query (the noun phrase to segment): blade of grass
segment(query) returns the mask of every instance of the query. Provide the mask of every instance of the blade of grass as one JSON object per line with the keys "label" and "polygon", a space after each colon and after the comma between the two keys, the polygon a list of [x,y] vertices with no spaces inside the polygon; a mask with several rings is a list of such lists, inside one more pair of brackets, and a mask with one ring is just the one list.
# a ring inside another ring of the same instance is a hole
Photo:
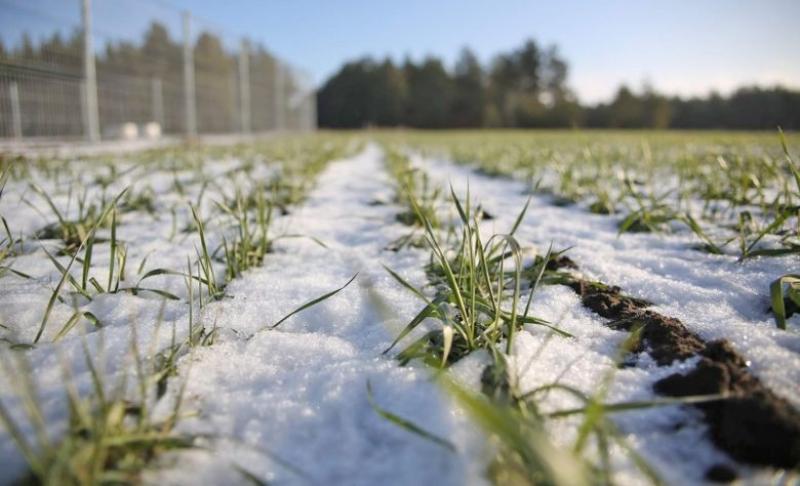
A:
{"label": "blade of grass", "polygon": [[373,391],[370,381],[367,379],[367,399],[369,404],[374,411],[383,418],[395,425],[422,438],[440,446],[454,453],[456,452],[456,447],[449,441],[427,431],[412,422],[382,408],[375,402]]}
{"label": "blade of grass", "polygon": [[113,200],[108,203],[98,219],[80,245],[79,248],[72,257],[69,263],[65,269],[48,302],[39,328],[35,337],[33,343],[38,343],[46,327],[48,319],[54,306],[59,293],[69,275],[69,270],[76,260],[78,251],[86,242],[88,236],[93,235],[100,223],[104,220],[111,208],[115,207],[120,198],[129,190],[126,188],[117,195]]}
{"label": "blade of grass", "polygon": [[350,285],[355,280],[359,273],[356,273],[342,286],[332,291],[311,300],[303,304],[286,315],[274,324],[266,326],[258,331],[275,328],[291,317],[335,295]]}

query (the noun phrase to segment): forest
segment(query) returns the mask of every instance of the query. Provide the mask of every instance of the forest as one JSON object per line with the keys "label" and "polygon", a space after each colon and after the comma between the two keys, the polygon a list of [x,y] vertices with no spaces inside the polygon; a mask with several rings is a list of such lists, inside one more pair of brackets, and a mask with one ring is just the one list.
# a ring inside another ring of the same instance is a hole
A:
{"label": "forest", "polygon": [[347,63],[320,87],[317,98],[319,126],[332,128],[391,127],[438,128],[477,128],[481,127],[544,128],[586,127],[595,128],[773,129],[778,126],[784,129],[800,129],[800,92],[782,87],[743,86],[726,97],[713,92],[704,97],[682,98],[658,93],[646,82],[638,91],[622,84],[610,102],[593,105],[582,104],[568,84],[569,64],[560,54],[557,46],[540,46],[535,40],[528,40],[518,49],[495,56],[488,66],[483,66],[471,50],[465,47],[451,70],[437,57],[429,57],[417,63],[408,58],[400,65],[390,59],[378,60],[367,57]]}

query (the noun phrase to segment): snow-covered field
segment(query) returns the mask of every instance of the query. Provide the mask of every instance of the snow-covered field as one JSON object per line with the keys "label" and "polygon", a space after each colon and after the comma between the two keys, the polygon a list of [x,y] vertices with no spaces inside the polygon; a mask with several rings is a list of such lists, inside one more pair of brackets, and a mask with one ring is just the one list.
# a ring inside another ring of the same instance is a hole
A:
{"label": "snow-covered field", "polygon": [[[269,251],[253,267],[229,276],[227,249],[242,232],[241,222],[232,216],[239,196],[270,190],[276,180],[291,180],[285,161],[217,156],[200,162],[147,165],[129,161],[111,165],[77,161],[55,171],[39,165],[8,180],[0,200],[0,211],[11,234],[4,243],[0,279],[0,336],[3,340],[0,400],[4,417],[0,431],[0,483],[13,483],[35,468],[23,450],[57,450],[62,437],[88,432],[69,427],[67,391],[87,397],[97,395],[96,366],[107,385],[118,382],[126,401],[142,391],[153,422],[166,419],[180,401],[178,419],[167,428],[169,436],[190,438],[191,447],[158,447],[140,477],[151,484],[232,484],[262,481],[277,484],[484,484],[499,476],[487,474],[502,446],[441,383],[437,370],[416,361],[400,367],[394,353],[382,353],[426,303],[387,273],[386,266],[433,299],[426,269],[432,254],[426,245],[390,248],[414,229],[398,220],[397,181],[386,166],[384,147],[368,142],[307,176],[316,182],[269,214]],[[550,197],[533,196],[515,235],[527,262],[551,247],[562,250],[578,265],[575,275],[621,287],[629,295],[650,301],[655,312],[678,319],[705,343],[725,338],[746,361],[748,371],[796,411],[800,409],[800,316],[791,317],[786,331],[777,328],[769,311],[769,283],[798,265],[796,256],[745,260],[693,251],[698,238],[691,234],[618,233],[618,217],[593,214],[578,206],[554,206]],[[621,367],[616,359],[630,332],[612,328],[567,285],[547,285],[536,289],[528,312],[572,335],[568,338],[528,323],[515,336],[508,359],[511,377],[522,392],[557,383],[591,396],[609,379],[602,403],[659,401],[653,384],[673,374],[691,372],[699,356],[661,366],[645,351]],[[609,467],[616,484],[650,484],[649,468],[667,484],[698,484],[707,481],[708,470],[723,468],[748,483],[772,482],[782,472],[734,459],[711,440],[708,421],[697,408],[673,403],[607,414],[616,432],[609,448]],[[479,224],[484,236],[507,233],[528,199],[528,187],[520,182],[483,175],[467,167],[411,151],[410,164],[426,174],[433,185],[479,204],[488,215]],[[40,231],[57,220],[47,197],[67,221],[86,214],[79,201],[95,202],[97,211],[125,188],[114,231],[102,220],[87,266],[85,238],[74,254],[63,252],[64,242]],[[462,387],[477,394],[491,355],[481,348],[448,367],[446,373]],[[550,441],[568,455],[584,424],[584,414],[542,420]],[[536,408],[543,415],[584,405],[572,395],[555,390],[537,396]],[[226,283],[218,296],[212,295],[203,264],[203,244],[209,248],[213,281]],[[441,221],[458,222],[456,207],[444,196],[435,205]],[[578,456],[594,465],[602,460],[601,446],[593,442]],[[429,317],[398,348],[442,325]],[[343,290],[280,322],[298,307],[340,287],[357,275]],[[166,378],[136,380],[150,364]],[[170,349],[177,349],[168,368],[161,360]],[[248,224],[257,227],[256,204],[248,215]],[[36,389],[34,410],[24,390]],[[201,233],[190,209],[195,208],[204,227]],[[379,412],[407,421],[403,428]],[[62,464],[32,452],[44,464]],[[121,477],[135,479],[140,471],[131,469]],[[799,437],[777,446],[798,447]],[[145,413],[139,410],[126,420],[135,421]]]}

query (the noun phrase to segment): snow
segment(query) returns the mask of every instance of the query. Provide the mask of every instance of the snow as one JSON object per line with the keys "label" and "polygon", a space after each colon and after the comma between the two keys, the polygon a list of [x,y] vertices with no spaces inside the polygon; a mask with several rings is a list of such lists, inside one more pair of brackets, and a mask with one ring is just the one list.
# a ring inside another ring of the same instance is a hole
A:
{"label": "snow", "polygon": [[[390,356],[381,355],[397,331],[417,313],[421,303],[407,291],[398,287],[381,266],[381,261],[419,284],[423,283],[422,267],[428,255],[420,251],[395,253],[382,251],[392,240],[408,232],[408,228],[393,222],[396,208],[368,205],[371,200],[391,197],[376,147],[372,147],[355,159],[334,164],[320,176],[320,186],[302,208],[286,219],[294,232],[319,237],[328,248],[303,239],[284,240],[263,266],[231,284],[227,290],[233,297],[209,312],[223,320],[242,334],[256,333],[252,340],[225,342],[199,350],[191,359],[188,395],[196,396],[200,417],[181,423],[181,431],[233,438],[244,445],[226,447],[209,463],[181,468],[181,463],[168,475],[169,481],[184,483],[195,477],[197,466],[213,469],[201,482],[215,483],[234,481],[236,473],[225,464],[234,461],[247,470],[279,482],[297,482],[297,475],[259,456],[241,456],[241,448],[265,445],[282,459],[304,471],[315,484],[374,484],[381,481],[399,484],[461,484],[479,482],[486,459],[483,440],[431,380],[428,371],[415,367],[399,368]],[[366,382],[372,383],[377,401],[383,407],[458,445],[458,455],[385,422],[367,403]],[[274,322],[305,301],[338,287],[358,271],[357,285],[269,331],[256,331]]]}
{"label": "snow", "polygon": [[[681,319],[685,326],[707,340],[727,338],[750,363],[754,374],[778,394],[800,408],[800,333],[795,326],[786,331],[777,329],[768,308],[769,283],[792,267],[791,257],[759,259],[738,263],[734,257],[709,255],[690,249],[697,241],[684,235],[618,234],[616,219],[590,213],[576,206],[560,207],[552,205],[548,197],[534,196],[516,235],[523,245],[533,245],[543,254],[551,243],[556,250],[569,248],[568,254],[587,276],[621,287],[627,293],[656,303],[653,309],[665,315]],[[566,288],[550,288],[537,292],[530,313],[556,324],[576,336],[579,350],[573,341],[553,337],[545,345],[543,333],[521,334],[517,344],[516,363],[525,363],[521,379],[523,390],[550,383],[555,379],[591,394],[608,368],[604,367],[625,336],[602,326],[601,320],[582,308],[575,293]],[[627,412],[617,420],[632,445],[670,482],[699,481],[709,465],[732,462],[712,447],[700,421],[684,408],[664,407],[647,411]],[[507,232],[529,197],[526,184],[505,179],[487,177],[450,161],[416,156],[411,160],[435,179],[451,184],[462,198],[468,191],[495,219],[484,223],[487,232]],[[678,370],[689,370],[687,362],[659,369],[645,358],[634,367],[617,371],[607,400],[611,402],[652,399],[651,383]],[[763,474],[746,468],[739,470],[756,482]],[[694,424],[675,433],[675,425],[687,421]],[[559,430],[554,437],[569,437],[568,431]],[[571,406],[561,400],[554,408]]]}
{"label": "snow", "polygon": [[[750,361],[754,373],[776,392],[800,408],[800,329],[795,325],[786,332],[777,328],[769,309],[769,284],[797,264],[793,257],[761,258],[737,262],[736,257],[705,254],[690,248],[698,241],[690,235],[668,235],[637,233],[617,235],[617,218],[592,214],[573,206],[563,207],[553,206],[546,197],[534,196],[524,221],[517,233],[518,239],[533,244],[543,253],[551,242],[555,250],[571,248],[567,253],[587,276],[622,288],[628,294],[646,299],[656,304],[653,309],[665,315],[680,319],[688,328],[707,340],[727,338]],[[416,160],[432,175],[452,183],[459,194],[465,194],[468,182],[473,198],[496,218],[491,224],[495,231],[508,231],[528,198],[526,186],[522,183],[487,177],[443,160]]]}
{"label": "snow", "polygon": [[[224,300],[207,303],[200,317],[205,325],[220,328],[218,341],[182,357],[168,395],[187,383],[185,411],[194,412],[178,424],[178,432],[204,435],[208,449],[167,455],[144,478],[150,484],[231,484],[247,482],[236,466],[262,479],[280,484],[482,484],[493,446],[421,366],[399,367],[390,354],[381,353],[423,304],[387,274],[384,264],[418,287],[424,285],[428,250],[409,248],[394,253],[384,248],[411,230],[394,219],[400,208],[391,204],[394,185],[383,167],[381,148],[370,144],[358,155],[329,164],[306,201],[275,221],[274,234],[299,234],[307,237],[278,239],[263,264],[229,283]],[[795,324],[787,331],[777,330],[767,310],[768,283],[789,268],[789,258],[758,259],[739,264],[732,257],[707,255],[688,249],[695,241],[687,235],[624,234],[618,237],[615,217],[593,215],[577,207],[554,207],[548,198],[535,196],[517,235],[523,245],[544,253],[551,241],[555,249],[571,247],[569,254],[586,274],[654,302],[659,312],[679,319],[705,339],[727,338],[750,361],[754,373],[776,392],[800,407],[800,335]],[[551,286],[536,291],[531,312],[573,334],[574,338],[557,337],[542,327],[529,326],[517,336],[510,361],[524,391],[557,381],[591,394],[610,372],[614,378],[606,399],[611,402],[653,399],[652,383],[667,375],[691,367],[691,361],[660,368],[645,356],[633,367],[617,369],[613,360],[626,333],[610,330],[567,287]],[[105,326],[99,333],[86,324],[55,344],[41,344],[28,352],[48,423],[61,426],[66,415],[60,366],[71,366],[81,390],[91,386],[81,351],[82,341],[104,357],[108,374],[129,372],[125,356],[134,331],[144,346],[165,347],[173,328],[183,337],[188,329],[188,308],[184,301],[165,304],[147,295],[107,294],[78,304],[97,315]],[[143,272],[156,268],[184,269],[199,243],[196,234],[180,231],[192,222],[187,203],[196,201],[202,185],[193,169],[169,171],[122,164],[119,179],[104,190],[110,196],[131,184],[134,191],[153,189],[156,213],[124,213],[117,233],[129,250],[129,284],[135,283],[138,265],[147,257]],[[669,483],[699,483],[709,465],[732,462],[710,444],[697,412],[679,406],[622,413],[613,418],[631,447],[644,456]],[[46,302],[59,275],[38,244],[27,244],[22,255],[13,258],[14,268],[32,275],[33,281],[7,275],[0,282],[0,323],[9,327],[0,336],[16,342],[31,342],[38,328]],[[484,222],[483,235],[508,231],[528,197],[524,183],[484,176],[446,160],[416,157],[412,160],[440,184],[452,183],[458,194],[469,192],[495,219]],[[211,248],[216,246],[227,228],[212,212],[212,201],[230,195],[223,178],[232,177],[248,187],[275,174],[271,165],[259,165],[250,176],[236,175],[243,161],[225,159],[206,162],[197,168],[220,182],[209,186],[200,210],[206,219]],[[10,181],[0,207],[13,232],[30,235],[54,219],[46,204],[22,182]],[[56,182],[33,170],[32,176],[64,208],[69,178],[81,179],[92,197],[102,191],[93,181],[108,170],[106,165],[75,162],[71,175]],[[371,383],[377,404],[456,445],[457,454],[389,423],[373,410],[367,400],[367,383]],[[19,478],[26,467],[5,431],[0,431],[0,484]],[[449,373],[474,390],[489,356],[479,351],[453,366]],[[623,450],[613,448],[613,461],[619,484],[641,484],[646,481]],[[357,280],[339,294],[285,321],[275,330],[265,329],[303,303],[341,286],[358,272]],[[557,444],[569,446],[579,424],[574,418],[549,422],[548,429]],[[164,274],[141,283],[187,298],[184,279]],[[571,396],[554,391],[542,398],[541,409],[552,411],[581,405]],[[109,245],[96,245],[92,275],[102,283],[108,278]],[[74,309],[57,303],[43,341],[49,342]],[[12,399],[9,379],[0,375],[0,397],[16,417],[22,417],[21,405]],[[748,481],[764,480],[766,472],[736,466]],[[174,191],[175,177],[187,190],[183,196]],[[77,214],[73,199],[68,214]]]}

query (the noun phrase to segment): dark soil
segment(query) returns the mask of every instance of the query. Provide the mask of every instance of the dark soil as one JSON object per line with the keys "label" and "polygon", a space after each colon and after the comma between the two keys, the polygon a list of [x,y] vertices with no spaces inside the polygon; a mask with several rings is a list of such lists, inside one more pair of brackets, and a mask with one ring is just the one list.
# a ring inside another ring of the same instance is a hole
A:
{"label": "dark soil", "polygon": [[727,340],[709,342],[699,354],[700,360],[695,368],[686,375],[674,374],[657,382],[653,387],[659,394],[676,397],[709,394],[727,394],[730,398],[696,405],[704,414],[714,442],[734,458],[740,461],[783,468],[792,468],[800,465],[800,413],[785,400],[776,395],[762,384],[749,370],[745,361],[732,347]]}
{"label": "dark soil", "polygon": [[729,483],[734,481],[739,477],[735,470],[728,466],[723,464],[717,464],[708,469],[704,477],[709,481],[717,483]]}
{"label": "dark soil", "polygon": [[659,365],[667,365],[676,360],[685,360],[704,348],[701,338],[687,330],[679,320],[663,316],[645,308],[651,305],[648,301],[624,295],[619,287],[581,280],[575,280],[569,286],[580,295],[583,305],[599,315],[612,320],[607,324],[617,329],[631,330],[635,327],[642,326],[639,348],[634,351],[647,351]]}
{"label": "dark soil", "polygon": [[485,367],[481,375],[481,385],[482,393],[491,398],[494,402],[507,403],[512,394],[512,390],[507,371],[504,366],[498,366],[496,362]]}
{"label": "dark soil", "polygon": [[418,216],[411,210],[407,211],[401,212],[396,215],[396,221],[407,226],[412,226],[416,225],[420,222]]}
{"label": "dark soil", "polygon": [[546,270],[555,271],[562,269],[577,269],[577,264],[570,258],[564,255],[560,255],[555,256],[551,256],[546,265]]}
{"label": "dark soil", "polygon": [[603,317],[616,320],[632,317],[642,313],[645,308],[652,304],[644,300],[624,295],[619,287],[613,286],[608,286],[601,283],[582,280],[575,280],[568,285],[581,296],[582,302],[586,307]]}
{"label": "dark soil", "polygon": [[487,221],[496,219],[495,218],[495,216],[490,213],[483,208],[481,206],[478,210],[481,219]]}
{"label": "dark soil", "polygon": [[[661,395],[677,397],[712,394],[723,394],[728,398],[694,405],[704,413],[714,443],[736,460],[747,463],[783,468],[794,468],[800,466],[800,413],[790,404],[767,388],[750,371],[746,362],[725,339],[706,343],[677,320],[646,309],[651,304],[644,300],[624,295],[619,287],[574,278],[569,285],[581,298],[583,304],[597,314],[610,320],[607,325],[619,329],[631,330],[641,325],[641,340],[638,351],[647,351],[659,365],[668,365],[675,361],[697,356],[699,360],[695,368],[685,375],[674,374],[659,381],[654,385],[655,391]],[[707,479],[722,482],[734,481],[736,472],[722,465],[711,468],[707,473]]]}

